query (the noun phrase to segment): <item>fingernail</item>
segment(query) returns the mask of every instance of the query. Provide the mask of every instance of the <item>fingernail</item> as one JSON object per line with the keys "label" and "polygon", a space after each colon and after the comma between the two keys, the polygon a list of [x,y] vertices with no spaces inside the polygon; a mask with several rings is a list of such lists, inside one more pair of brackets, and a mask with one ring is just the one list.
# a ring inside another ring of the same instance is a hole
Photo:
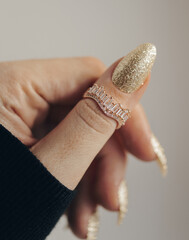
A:
{"label": "fingernail", "polygon": [[163,176],[166,176],[167,174],[167,167],[168,169],[167,163],[167,159],[165,155],[164,150],[159,142],[156,137],[152,134],[151,141],[152,146],[157,157],[157,159],[156,159],[159,165]]}
{"label": "fingernail", "polygon": [[128,190],[127,185],[125,180],[123,180],[120,185],[119,187],[118,194],[119,206],[118,221],[118,225],[119,225],[123,222],[123,218],[124,219],[128,209]]}
{"label": "fingernail", "polygon": [[99,228],[99,213],[97,208],[96,210],[90,218],[88,223],[87,236],[87,240],[95,240],[97,239],[97,235]]}
{"label": "fingernail", "polygon": [[120,90],[126,93],[131,93],[137,90],[144,82],[149,73],[150,72],[155,60],[156,56],[156,47],[149,43],[144,44],[140,45],[121,60],[118,64],[113,73],[112,77],[112,81],[115,86]]}

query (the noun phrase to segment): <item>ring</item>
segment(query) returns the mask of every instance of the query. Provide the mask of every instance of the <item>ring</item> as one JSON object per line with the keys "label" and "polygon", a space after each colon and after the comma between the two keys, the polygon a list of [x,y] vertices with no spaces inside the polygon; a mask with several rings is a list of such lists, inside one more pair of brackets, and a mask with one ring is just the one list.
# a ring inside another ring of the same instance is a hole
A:
{"label": "ring", "polygon": [[117,121],[117,129],[124,125],[129,117],[130,117],[130,110],[128,109],[124,109],[121,105],[120,103],[116,103],[116,102],[111,95],[107,94],[104,89],[104,86],[99,86],[96,84],[95,84],[87,90],[84,94],[83,97],[86,98],[90,98],[96,101],[99,106],[106,116],[107,116]]}

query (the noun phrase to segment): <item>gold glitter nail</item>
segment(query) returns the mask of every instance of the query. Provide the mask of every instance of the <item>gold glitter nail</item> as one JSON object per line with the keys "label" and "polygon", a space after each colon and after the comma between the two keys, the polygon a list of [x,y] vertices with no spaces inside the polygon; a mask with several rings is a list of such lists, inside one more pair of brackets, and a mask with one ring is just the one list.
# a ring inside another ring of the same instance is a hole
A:
{"label": "gold glitter nail", "polygon": [[164,150],[155,136],[152,133],[151,142],[152,146],[157,157],[157,161],[159,165],[163,176],[166,176],[167,174],[167,159],[165,155]]}
{"label": "gold glitter nail", "polygon": [[119,226],[123,221],[128,210],[128,190],[127,185],[125,180],[123,180],[120,185],[119,187],[118,194],[119,206],[118,221]]}
{"label": "gold glitter nail", "polygon": [[112,77],[112,81],[115,86],[120,90],[126,93],[131,93],[137,90],[144,82],[149,73],[150,72],[155,60],[156,56],[156,47],[150,43],[146,43],[139,46],[122,59],[118,64],[113,73]]}
{"label": "gold glitter nail", "polygon": [[87,236],[87,240],[95,240],[97,239],[97,235],[99,228],[99,213],[97,208],[96,210],[90,218],[88,223]]}

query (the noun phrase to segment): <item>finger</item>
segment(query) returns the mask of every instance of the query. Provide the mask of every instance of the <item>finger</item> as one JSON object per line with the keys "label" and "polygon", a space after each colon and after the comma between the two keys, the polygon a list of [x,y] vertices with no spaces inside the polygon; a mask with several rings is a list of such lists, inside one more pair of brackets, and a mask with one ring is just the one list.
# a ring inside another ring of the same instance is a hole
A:
{"label": "finger", "polygon": [[32,127],[32,132],[34,137],[38,139],[38,140],[42,138],[54,128],[62,121],[71,110],[73,107],[72,105],[68,105],[62,106],[61,104],[57,104],[55,105],[51,105],[49,109],[48,113],[44,121],[40,123],[36,124]]}
{"label": "finger", "polygon": [[11,62],[5,63],[1,63],[0,67],[4,69],[5,77],[7,72],[14,77],[28,85],[29,90],[29,82],[39,95],[49,103],[54,103],[61,102],[67,99],[71,103],[92,83],[105,71],[106,67],[101,61],[96,58],[92,57],[75,57],[71,58],[48,59],[38,60],[32,60]]}
{"label": "finger", "polygon": [[76,236],[80,238],[86,238],[87,236],[88,230],[88,226],[90,218],[94,213],[96,210],[97,205],[95,200],[93,196],[93,191],[92,191],[94,184],[96,168],[96,161],[97,163],[96,159],[90,166],[88,170],[85,174],[77,189],[77,194],[76,196],[70,205],[70,206],[67,212],[68,222],[71,229]]}
{"label": "finger", "polygon": [[[41,161],[58,180],[66,185],[69,189],[74,189],[97,154],[114,132],[117,124],[115,120],[105,115],[100,109],[96,102],[91,99],[82,99],[59,125],[52,131],[35,145],[31,149]],[[118,64],[120,60],[116,62],[98,79],[97,83],[104,86],[117,102],[123,103],[123,106],[132,110],[142,96],[149,82],[149,74],[147,78],[146,77],[152,65],[151,65],[155,57],[155,50],[153,45],[149,44],[145,44],[140,46]],[[121,81],[119,77],[115,79],[121,82],[121,86],[124,87],[124,92],[119,90],[118,83],[112,83],[112,74],[116,72],[121,73]],[[124,75],[126,68],[127,76]],[[74,175],[74,179],[70,177]],[[120,63],[122,67],[120,69]],[[128,80],[128,75],[130,76]]]}
{"label": "finger", "polygon": [[[149,123],[147,119],[143,108],[141,104],[139,102],[132,112],[132,118],[128,119],[127,124],[120,129],[119,132],[122,137],[124,146],[127,150],[138,158],[145,161],[151,161],[156,159],[156,155],[153,148],[151,144],[151,138],[152,134]],[[60,122],[66,115],[66,113],[61,111],[62,110],[62,106],[56,106],[55,111],[53,111],[50,115],[50,119],[49,117],[47,123],[53,126],[51,128]],[[68,110],[70,111],[70,107]]]}
{"label": "finger", "polygon": [[[75,104],[77,100],[81,97],[82,92],[104,72],[105,68],[104,64],[98,59],[91,57],[80,57],[76,58],[55,59],[43,60],[33,60],[10,62],[0,63],[0,69],[2,73],[0,80],[4,82],[0,90],[0,93],[9,91],[7,94],[1,94],[2,98],[8,94],[12,97],[1,100],[6,103],[6,107],[14,110],[14,114],[15,112],[30,129],[35,124],[41,122],[44,120],[51,104],[65,104],[69,101],[69,104]],[[10,84],[12,88],[10,90]]]}
{"label": "finger", "polygon": [[128,118],[127,124],[120,129],[119,132],[123,140],[124,145],[127,150],[138,158],[147,161],[151,161],[155,159],[156,159],[156,155],[152,146],[151,141],[152,133],[147,119],[145,113],[141,104],[137,104],[137,105],[132,112],[132,116],[129,120]]}
{"label": "finger", "polygon": [[[42,75],[39,82],[35,82],[39,92],[47,101],[47,102],[52,103],[69,102],[69,104],[73,103],[80,98],[84,90],[89,86],[104,72],[106,68],[104,64],[99,60],[93,57],[78,57],[74,58],[70,58],[49,60],[45,60],[41,61],[40,66],[40,71],[42,71]],[[38,65],[37,61],[35,64]]]}
{"label": "finger", "polygon": [[126,165],[126,152],[119,142],[118,136],[113,135],[105,145],[97,157],[90,166],[83,178],[78,188],[78,193],[74,200],[71,204],[69,209],[67,213],[70,227],[77,237],[86,238],[87,234],[89,233],[90,229],[88,228],[90,219],[95,215],[96,206],[101,205],[109,210],[115,211],[119,210],[119,206],[120,206],[118,193],[119,191],[120,184],[124,178]]}
{"label": "finger", "polygon": [[97,203],[101,205],[105,208],[112,211],[116,211],[119,210],[120,203],[119,202],[118,193],[121,182],[124,180],[125,175],[127,158],[126,151],[125,151],[117,138],[118,137],[113,136],[106,144],[102,150],[101,153],[103,157],[102,157],[101,161],[98,161],[96,172],[94,191],[95,196],[97,200]]}

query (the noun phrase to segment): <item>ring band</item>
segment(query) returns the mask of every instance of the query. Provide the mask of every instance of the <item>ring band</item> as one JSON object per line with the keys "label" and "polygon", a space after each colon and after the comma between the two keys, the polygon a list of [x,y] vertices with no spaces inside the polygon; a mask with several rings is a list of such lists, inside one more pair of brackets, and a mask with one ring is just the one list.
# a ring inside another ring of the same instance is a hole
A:
{"label": "ring band", "polygon": [[104,114],[113,119],[116,120],[117,124],[117,129],[119,128],[126,123],[127,119],[130,117],[130,113],[129,109],[124,109],[121,105],[120,103],[116,103],[116,102],[113,98],[113,97],[107,94],[104,89],[104,86],[99,86],[96,84],[95,84],[87,90],[84,94],[83,97],[86,98],[90,98],[96,101],[99,106],[104,113]]}

